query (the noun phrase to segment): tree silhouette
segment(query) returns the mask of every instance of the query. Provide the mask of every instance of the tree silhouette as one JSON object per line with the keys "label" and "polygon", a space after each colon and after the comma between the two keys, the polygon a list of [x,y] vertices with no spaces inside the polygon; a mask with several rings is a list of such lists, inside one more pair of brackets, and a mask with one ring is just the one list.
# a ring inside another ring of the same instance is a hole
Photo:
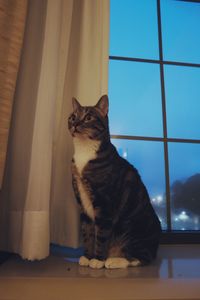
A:
{"label": "tree silhouette", "polygon": [[200,215],[200,175],[199,173],[190,177],[184,182],[179,181],[175,181],[171,187],[172,195],[172,206],[175,210],[180,211],[180,209],[190,211],[190,212],[195,214],[196,215]]}

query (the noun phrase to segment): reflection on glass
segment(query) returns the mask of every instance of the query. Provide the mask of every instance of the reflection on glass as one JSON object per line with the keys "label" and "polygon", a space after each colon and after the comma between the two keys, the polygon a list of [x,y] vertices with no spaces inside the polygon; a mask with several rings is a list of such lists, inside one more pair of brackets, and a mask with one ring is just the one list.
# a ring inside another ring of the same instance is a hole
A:
{"label": "reflection on glass", "polygon": [[163,46],[164,60],[168,60],[186,62],[200,63],[200,38],[199,40],[200,32],[200,3],[191,3],[184,1],[176,1],[162,0],[161,3],[162,30],[163,40]]}
{"label": "reflection on glass", "polygon": [[199,254],[198,257],[193,258],[195,257],[187,258],[189,257],[180,258],[176,258],[172,259],[171,265],[173,278],[179,278],[180,280],[180,273],[182,278],[188,278],[186,279],[193,278],[198,278],[199,280],[200,274],[200,269],[199,267],[200,263]]}
{"label": "reflection on glass", "polygon": [[166,105],[167,109],[168,135],[170,137],[181,138],[196,139],[200,139],[200,84],[199,86],[200,78],[200,68],[169,66],[165,66],[164,70],[165,74]]}
{"label": "reflection on glass", "polygon": [[162,119],[161,96],[159,66],[154,64],[129,62],[125,61],[117,61],[111,60],[109,68],[109,87],[110,109],[109,113],[111,134],[117,134],[145,136],[162,136],[163,133],[162,128]]}
{"label": "reflection on glass", "polygon": [[146,58],[153,58],[158,59],[158,46],[157,25],[156,0],[125,0],[111,0],[110,5],[110,12],[111,10],[110,19],[110,55],[121,56],[135,57]]}
{"label": "reflection on glass", "polygon": [[153,205],[157,213],[162,224],[162,228],[166,230],[166,216],[165,193],[165,184],[164,163],[163,144],[160,142],[133,141],[128,140],[112,139],[112,142],[116,147],[120,155],[125,158],[133,165],[137,168],[145,185],[146,185],[148,191]]}
{"label": "reflection on glass", "polygon": [[176,230],[200,230],[200,158],[200,144],[191,144],[173,143],[169,143],[169,153],[170,175],[171,194],[172,220],[172,228]]}

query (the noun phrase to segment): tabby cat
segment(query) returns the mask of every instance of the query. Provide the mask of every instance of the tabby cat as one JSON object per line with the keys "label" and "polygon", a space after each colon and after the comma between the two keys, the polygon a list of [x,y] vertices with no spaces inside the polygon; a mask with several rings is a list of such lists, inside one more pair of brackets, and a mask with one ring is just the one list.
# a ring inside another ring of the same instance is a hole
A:
{"label": "tabby cat", "polygon": [[136,266],[149,263],[156,257],[161,229],[159,220],[152,207],[148,193],[136,169],[127,161],[120,156],[110,140],[108,118],[108,97],[104,94],[95,106],[81,106],[79,102],[74,98],[72,99],[73,111],[68,120],[68,127],[73,139],[75,153],[72,160],[72,182],[76,198],[80,207],[80,215],[84,247],[85,251],[84,256],[80,257],[79,264],[82,266],[89,266],[92,268],[125,268],[129,266]]}

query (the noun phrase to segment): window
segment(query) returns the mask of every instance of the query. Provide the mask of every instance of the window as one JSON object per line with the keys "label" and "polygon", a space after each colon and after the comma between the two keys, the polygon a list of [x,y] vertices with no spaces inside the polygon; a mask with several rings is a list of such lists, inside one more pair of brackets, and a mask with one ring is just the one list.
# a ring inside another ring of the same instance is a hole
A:
{"label": "window", "polygon": [[161,221],[163,230],[171,236],[177,231],[185,235],[189,233],[199,240],[199,235],[194,234],[200,232],[200,43],[199,39],[200,33],[200,3],[196,1],[166,0],[111,0],[110,15],[110,47],[109,68],[110,128],[112,141],[117,148],[120,155],[126,158],[138,169],[150,195],[151,201]]}

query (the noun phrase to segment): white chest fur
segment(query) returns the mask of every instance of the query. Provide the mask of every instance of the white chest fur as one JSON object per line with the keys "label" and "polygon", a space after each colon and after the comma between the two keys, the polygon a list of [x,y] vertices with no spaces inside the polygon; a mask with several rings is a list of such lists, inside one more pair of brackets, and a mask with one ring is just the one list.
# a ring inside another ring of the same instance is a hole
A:
{"label": "white chest fur", "polygon": [[99,149],[100,143],[100,142],[87,139],[82,139],[74,138],[74,146],[75,148],[74,159],[76,167],[79,173],[79,177],[77,179],[77,184],[82,204],[85,211],[88,216],[93,220],[94,220],[94,211],[91,199],[91,196],[82,182],[81,176],[84,168],[90,160],[95,159],[97,154],[97,150]]}
{"label": "white chest fur", "polygon": [[90,160],[95,159],[97,155],[97,151],[98,151],[100,145],[100,141],[93,141],[89,139],[74,138],[73,140],[74,144],[75,151],[74,156],[75,163],[78,170],[80,174],[81,175],[84,168]]}
{"label": "white chest fur", "polygon": [[95,215],[93,206],[92,201],[91,195],[88,192],[86,188],[82,182],[80,178],[77,179],[77,184],[79,192],[82,205],[86,214],[93,220],[95,219]]}

